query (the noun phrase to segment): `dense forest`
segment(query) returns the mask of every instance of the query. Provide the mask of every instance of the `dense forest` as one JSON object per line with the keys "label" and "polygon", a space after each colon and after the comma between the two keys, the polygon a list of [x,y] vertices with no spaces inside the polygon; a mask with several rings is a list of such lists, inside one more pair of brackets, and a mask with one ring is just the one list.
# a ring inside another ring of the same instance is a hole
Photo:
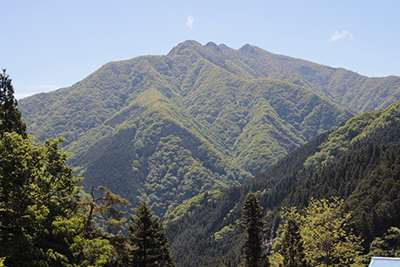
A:
{"label": "dense forest", "polygon": [[306,61],[272,54],[251,45],[246,45],[237,50],[212,43],[203,46],[193,41],[187,41],[175,47],[165,56],[144,56],[122,61],[108,63],[86,78],[70,87],[21,99],[19,106],[28,127],[28,132],[42,142],[50,137],[65,137],[62,147],[73,154],[68,160],[69,164],[78,170],[77,175],[85,178],[82,184],[87,191],[93,186],[103,185],[127,199],[135,206],[146,200],[157,215],[162,216],[190,198],[211,190],[218,190],[242,184],[289,153],[323,132],[332,129],[355,114],[372,109],[381,109],[398,100],[399,77],[368,78],[346,70],[327,67]]}
{"label": "dense forest", "polygon": [[[266,170],[256,175],[254,179],[239,187],[232,187],[220,193],[216,199],[203,200],[202,204],[193,207],[174,221],[167,223],[167,234],[171,242],[171,249],[177,260],[179,266],[189,266],[194,260],[198,266],[209,266],[218,263],[228,266],[237,266],[241,259],[243,236],[236,224],[241,215],[243,202],[248,192],[255,192],[266,216],[268,232],[265,233],[265,238],[273,243],[279,236],[283,224],[281,213],[283,207],[295,207],[301,209],[307,206],[311,199],[329,199],[337,197],[343,200],[343,210],[352,213],[353,228],[356,235],[362,238],[363,255],[367,255],[376,242],[377,238],[383,238],[392,227],[398,227],[399,199],[398,183],[400,166],[400,138],[398,133],[400,129],[399,102],[384,110],[360,114],[342,124],[336,131],[324,133],[288,155]],[[392,248],[393,252],[384,251],[374,255],[394,256],[396,249]],[[371,255],[359,258],[364,267]],[[187,250],[193,251],[191,255],[185,254]]]}
{"label": "dense forest", "polygon": [[[11,92],[2,100],[1,149],[1,239],[6,266],[18,266],[30,261],[36,266],[64,266],[126,266],[137,264],[145,266],[148,260],[163,266],[287,266],[292,257],[300,259],[296,264],[303,266],[366,266],[371,256],[400,256],[399,204],[400,122],[400,77],[368,78],[347,70],[327,67],[306,61],[273,54],[248,44],[237,50],[211,42],[203,46],[193,41],[187,41],[173,48],[167,56],[145,56],[123,61],[109,63],[73,86],[15,101]],[[345,239],[351,246],[334,249],[342,253],[328,258],[316,244],[326,241],[311,238],[311,233],[321,236],[321,230],[341,238],[333,243],[340,244]],[[148,245],[158,251],[154,257],[140,247]],[[11,88],[9,77],[3,72],[3,88]],[[326,230],[316,227],[324,224],[333,226]],[[256,231],[250,239],[253,218]],[[247,248],[252,243],[260,244],[252,250]],[[254,207],[256,218],[248,217]],[[153,238],[143,236],[147,230]],[[138,225],[149,225],[145,231]],[[149,244],[144,244],[139,240],[149,240]]]}

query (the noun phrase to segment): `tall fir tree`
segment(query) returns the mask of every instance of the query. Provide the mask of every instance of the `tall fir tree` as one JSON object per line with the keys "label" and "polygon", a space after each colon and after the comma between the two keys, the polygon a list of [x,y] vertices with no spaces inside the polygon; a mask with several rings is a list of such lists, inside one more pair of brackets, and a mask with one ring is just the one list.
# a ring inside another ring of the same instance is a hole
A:
{"label": "tall fir tree", "polygon": [[128,237],[132,246],[132,251],[130,261],[133,266],[144,267],[158,267],[163,266],[170,267],[174,267],[175,265],[172,260],[172,257],[169,251],[167,240],[164,232],[162,223],[158,221],[158,217],[153,216],[153,213],[146,202],[143,202],[137,209],[135,217],[130,217],[133,224],[129,225]]}
{"label": "tall fir tree", "polygon": [[20,135],[25,139],[27,138],[26,129],[26,125],[21,118],[21,114],[17,108],[18,104],[17,100],[14,97],[14,90],[11,81],[12,81],[4,68],[2,73],[0,73],[0,109],[0,137],[4,136],[4,132],[15,132]]}
{"label": "tall fir tree", "polygon": [[265,224],[263,220],[264,216],[258,200],[254,193],[249,193],[246,198],[243,207],[242,220],[238,223],[238,227],[246,231],[246,237],[244,247],[244,267],[257,267],[264,266],[266,267],[270,265],[267,255],[262,255],[263,244],[262,240],[263,228]]}
{"label": "tall fir tree", "polygon": [[302,238],[301,240],[300,230],[295,220],[293,219],[289,219],[285,227],[283,235],[282,247],[280,252],[283,257],[283,267],[304,267],[308,266],[305,257]]}

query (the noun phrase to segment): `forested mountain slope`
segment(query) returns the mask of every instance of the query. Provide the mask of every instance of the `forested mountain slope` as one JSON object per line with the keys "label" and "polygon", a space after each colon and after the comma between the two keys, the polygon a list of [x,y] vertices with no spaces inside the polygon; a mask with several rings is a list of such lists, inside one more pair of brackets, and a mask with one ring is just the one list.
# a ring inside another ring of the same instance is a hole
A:
{"label": "forested mountain slope", "polygon": [[[78,157],[91,146],[96,138],[91,137],[109,133],[112,127],[100,127],[104,122],[126,107],[142,93],[152,87],[159,91],[171,101],[189,113],[197,120],[216,134],[238,155],[245,149],[252,151],[250,144],[235,146],[236,141],[257,134],[261,135],[260,130],[266,133],[265,142],[275,143],[275,137],[288,127],[289,133],[285,133],[286,144],[282,147],[278,144],[270,160],[263,162],[268,165],[317,134],[336,125],[345,119],[350,117],[351,113],[312,93],[306,83],[291,83],[293,76],[298,79],[298,75],[277,70],[271,71],[277,75],[252,75],[253,70],[248,67],[244,70],[241,61],[237,64],[229,59],[225,59],[226,55],[220,51],[210,51],[211,44],[204,46],[190,40],[176,47],[166,56],[151,56],[135,58],[131,60],[108,63],[90,76],[69,88],[65,88],[51,93],[35,95],[20,101],[20,108],[32,134],[41,139],[51,136],[63,136],[67,138],[66,148]],[[260,125],[261,121],[280,127],[277,134],[266,129],[249,130],[245,126]],[[120,117],[117,123],[121,124],[128,118]],[[283,84],[277,80],[290,82]],[[271,76],[272,80],[263,80]],[[254,173],[259,170],[247,170]],[[79,141],[84,137],[85,142]],[[256,65],[255,69],[262,68]],[[261,110],[262,115],[258,115]]]}
{"label": "forested mountain slope", "polygon": [[[317,64],[307,61],[274,54],[265,51],[257,47],[246,45],[238,50],[240,54],[253,60],[246,59],[246,63],[249,65],[263,66],[257,74],[263,77],[276,77],[281,80],[290,74],[295,75],[298,79],[291,77],[289,81],[296,84],[306,84],[314,91],[327,97],[336,103],[349,108],[356,113],[360,113],[376,109],[380,110],[399,100],[400,100],[400,77],[396,76],[391,76],[379,78],[370,78],[342,68],[334,68]],[[276,73],[270,69],[279,70],[280,74]]]}
{"label": "forested mountain slope", "polygon": [[[229,188],[216,197],[203,196],[202,204],[191,208],[188,213],[172,220],[167,216],[167,232],[170,239],[171,249],[176,258],[178,266],[192,266],[190,262],[196,262],[196,266],[209,266],[222,263],[228,266],[235,266],[239,263],[243,240],[243,234],[236,225],[241,216],[243,200],[249,192],[256,192],[267,218],[270,238],[275,237],[280,221],[279,213],[281,206],[304,208],[312,197],[318,199],[336,196],[344,199],[347,211],[352,211],[355,222],[354,229],[364,240],[364,253],[368,253],[369,247],[373,239],[381,236],[392,226],[400,227],[399,221],[400,207],[400,134],[400,101],[383,110],[369,112],[358,115],[342,124],[336,131],[321,134],[308,143],[289,154],[242,186]],[[190,255],[183,251],[191,251]]]}
{"label": "forested mountain slope", "polygon": [[[21,99],[19,107],[28,126],[28,131],[40,140],[61,136],[67,138],[63,148],[75,154],[69,159],[69,164],[77,168],[79,174],[86,178],[83,184],[87,190],[101,184],[126,198],[135,205],[141,200],[148,200],[156,214],[161,215],[192,196],[213,189],[220,189],[243,183],[259,171],[269,166],[318,134],[334,127],[344,120],[352,116],[351,112],[328,99],[320,89],[314,87],[299,74],[279,69],[274,63],[258,62],[248,55],[249,46],[236,50],[210,43],[204,46],[194,41],[187,41],[173,48],[167,56],[145,56],[123,61],[108,63],[86,78],[70,87]],[[266,54],[262,49],[250,47]]]}

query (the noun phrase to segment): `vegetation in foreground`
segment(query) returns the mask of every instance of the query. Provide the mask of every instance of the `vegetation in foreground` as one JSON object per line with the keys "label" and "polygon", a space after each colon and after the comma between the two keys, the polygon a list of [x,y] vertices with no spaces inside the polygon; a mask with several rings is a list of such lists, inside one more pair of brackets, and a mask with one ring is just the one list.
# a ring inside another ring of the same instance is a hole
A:
{"label": "vegetation in foreground", "polygon": [[127,237],[117,231],[123,228],[125,221],[123,207],[129,205],[126,200],[112,193],[106,187],[99,187],[97,197],[93,189],[90,195],[83,193],[77,185],[82,179],[72,176],[73,170],[66,165],[68,154],[58,148],[63,139],[49,139],[43,143],[34,143],[25,131],[26,127],[17,108],[17,102],[13,97],[14,92],[10,79],[4,70],[0,76],[1,82],[0,101],[0,251],[1,266],[16,266],[174,266],[162,225],[144,202],[138,209],[135,217],[132,217]]}
{"label": "vegetation in foreground", "polygon": [[243,259],[239,266],[252,267],[266,267],[273,266],[296,267],[311,266],[315,267],[332,266],[363,266],[358,256],[362,253],[361,238],[355,235],[351,226],[353,222],[350,212],[343,212],[343,201],[337,198],[317,200],[312,199],[309,205],[299,212],[294,208],[282,210],[281,215],[283,222],[280,228],[281,233],[273,241],[267,239],[264,217],[258,199],[254,193],[249,193],[244,201],[242,219],[237,225],[246,232],[243,248]]}

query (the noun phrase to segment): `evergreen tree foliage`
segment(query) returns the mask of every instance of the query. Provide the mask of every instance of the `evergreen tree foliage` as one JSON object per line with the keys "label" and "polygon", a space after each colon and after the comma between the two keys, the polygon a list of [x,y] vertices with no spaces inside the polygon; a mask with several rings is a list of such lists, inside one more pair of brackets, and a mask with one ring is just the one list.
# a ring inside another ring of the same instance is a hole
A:
{"label": "evergreen tree foliage", "polygon": [[299,227],[294,219],[289,219],[286,224],[283,235],[282,245],[280,253],[283,257],[283,267],[304,267],[308,266],[305,257],[304,249]]}
{"label": "evergreen tree foliage", "polygon": [[15,132],[20,135],[24,138],[27,138],[26,129],[26,125],[21,118],[21,114],[18,109],[18,105],[17,101],[14,97],[14,90],[11,81],[12,81],[4,68],[2,73],[0,73],[0,137],[6,132]]}
{"label": "evergreen tree foliage", "polygon": [[172,267],[176,265],[172,262],[172,257],[169,251],[167,239],[164,232],[162,223],[159,221],[158,217],[153,216],[153,213],[146,202],[143,202],[137,209],[135,217],[130,217],[132,224],[129,224],[128,238],[132,246],[132,253],[130,256],[130,262],[133,266],[144,267],[154,267],[163,266]]}
{"label": "evergreen tree foliage", "polygon": [[127,237],[117,231],[124,230],[124,225],[126,221],[126,217],[122,217],[127,213],[123,209],[130,205],[130,203],[119,195],[114,194],[105,187],[99,186],[96,193],[93,186],[92,189],[91,194],[84,194],[83,200],[78,202],[79,208],[80,206],[79,212],[83,214],[86,218],[84,236],[89,239],[102,238],[106,240],[111,244],[113,248],[111,252],[112,254],[106,266],[111,266],[115,267],[120,266],[126,266],[127,261],[127,255],[130,248]]}
{"label": "evergreen tree foliage", "polygon": [[97,190],[103,193],[100,197],[95,197],[94,187],[93,187],[90,195],[86,194],[84,198],[80,203],[81,208],[81,212],[85,214],[87,219],[86,220],[85,230],[87,235],[98,234],[99,231],[95,229],[94,223],[96,219],[100,220],[100,224],[104,224],[108,233],[112,233],[116,234],[118,230],[123,229],[123,226],[127,219],[122,216],[127,212],[120,209],[130,205],[128,201],[118,195],[114,194],[104,186],[99,186]]}
{"label": "evergreen tree foliage", "polygon": [[264,216],[258,200],[254,193],[249,193],[246,198],[244,202],[243,207],[242,220],[238,223],[238,227],[246,231],[246,237],[244,247],[244,266],[249,267],[269,266],[268,259],[266,255],[262,255],[263,244],[262,240],[263,228],[266,223],[262,220]]}

